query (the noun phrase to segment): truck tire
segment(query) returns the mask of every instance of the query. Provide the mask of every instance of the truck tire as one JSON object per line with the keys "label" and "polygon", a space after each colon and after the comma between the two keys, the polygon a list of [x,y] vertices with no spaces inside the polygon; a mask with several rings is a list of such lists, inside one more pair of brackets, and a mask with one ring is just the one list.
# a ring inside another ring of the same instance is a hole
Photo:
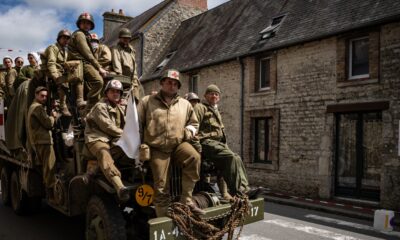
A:
{"label": "truck tire", "polygon": [[88,206],[86,212],[86,231],[85,235],[87,240],[127,240],[126,223],[118,206],[118,204],[114,200],[106,198],[101,198],[97,196],[92,196],[89,201]]}
{"label": "truck tire", "polygon": [[2,201],[5,206],[9,206],[10,204],[10,173],[9,169],[5,166],[4,165],[1,171],[1,175],[0,179],[1,183],[1,195]]}
{"label": "truck tire", "polygon": [[21,189],[21,185],[19,177],[17,171],[13,171],[11,178],[10,189],[11,205],[14,211],[17,215],[23,215],[26,213],[27,209],[27,196],[25,192]]}

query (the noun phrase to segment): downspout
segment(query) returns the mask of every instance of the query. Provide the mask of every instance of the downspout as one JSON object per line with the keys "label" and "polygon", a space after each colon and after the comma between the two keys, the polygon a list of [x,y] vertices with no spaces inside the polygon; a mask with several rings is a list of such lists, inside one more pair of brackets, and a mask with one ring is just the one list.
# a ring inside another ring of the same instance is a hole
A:
{"label": "downspout", "polygon": [[239,61],[240,67],[240,155],[243,161],[244,157],[244,83],[245,71],[244,67],[243,58],[242,57],[238,57],[237,60]]}
{"label": "downspout", "polygon": [[140,63],[139,72],[139,76],[142,76],[143,70],[143,63],[144,47],[144,37],[143,32],[139,32],[140,49],[140,59],[141,59]]}

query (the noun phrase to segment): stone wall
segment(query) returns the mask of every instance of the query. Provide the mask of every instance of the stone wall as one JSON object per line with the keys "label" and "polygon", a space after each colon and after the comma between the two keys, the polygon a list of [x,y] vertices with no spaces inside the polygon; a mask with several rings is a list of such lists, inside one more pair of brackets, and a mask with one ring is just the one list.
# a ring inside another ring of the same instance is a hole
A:
{"label": "stone wall", "polygon": [[143,74],[147,73],[152,67],[154,64],[158,64],[160,61],[159,57],[163,56],[165,49],[173,38],[182,21],[197,15],[205,11],[205,9],[198,8],[197,6],[190,6],[187,2],[185,5],[173,3],[166,7],[157,17],[158,19],[152,22],[152,24],[144,26],[142,30],[144,34]]}
{"label": "stone wall", "polygon": [[[273,122],[279,125],[278,147],[279,151],[276,167],[271,167],[267,164],[247,164],[251,183],[261,185],[284,191],[311,196],[318,194],[318,166],[320,147],[326,123],[326,104],[334,101],[335,72],[336,38],[330,38],[325,40],[303,44],[280,50],[270,55],[276,55],[277,86],[276,90],[272,88],[266,91],[254,92],[254,86],[246,85],[246,111],[245,120],[246,132],[244,141],[246,154],[245,161],[251,163],[253,154],[251,151],[253,140],[252,125],[251,118],[254,113],[271,109],[279,111],[279,115],[274,117]],[[256,64],[254,57],[249,57],[246,61],[246,83],[254,84]],[[331,158],[320,160],[329,163]]]}
{"label": "stone wall", "polygon": [[[359,103],[379,101],[389,101],[389,110],[382,110],[382,137],[383,148],[381,156],[384,160],[381,173],[381,206],[398,210],[399,195],[391,194],[399,183],[394,184],[387,179],[398,180],[400,173],[389,170],[391,165],[396,170],[399,164],[398,149],[398,136],[400,113],[400,80],[400,23],[391,23],[383,26],[361,30],[370,36],[370,53],[375,57],[374,61],[370,61],[371,78],[351,82],[342,80],[346,77],[341,61],[346,54],[341,54],[343,49],[343,35],[282,49],[265,55],[277,56],[277,88],[259,92],[254,91],[255,67],[257,57],[249,57],[245,59],[246,69],[245,126],[245,137],[244,141],[245,157],[251,182],[257,185],[261,185],[275,189],[308,196],[316,196],[327,198],[334,196],[334,170],[335,158],[334,131],[336,119],[334,113],[327,113],[327,105],[342,103]],[[276,167],[271,164],[252,163],[252,152],[253,138],[251,118],[258,112],[268,116],[268,111],[280,111],[273,123],[278,125],[279,132],[278,143],[279,153]]]}

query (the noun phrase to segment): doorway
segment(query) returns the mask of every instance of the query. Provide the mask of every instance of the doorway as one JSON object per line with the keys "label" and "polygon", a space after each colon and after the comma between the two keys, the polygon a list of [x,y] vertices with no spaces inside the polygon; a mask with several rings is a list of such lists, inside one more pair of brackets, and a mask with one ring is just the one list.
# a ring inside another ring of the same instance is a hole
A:
{"label": "doorway", "polygon": [[380,193],[380,185],[381,171],[383,160],[381,155],[383,146],[382,133],[382,112],[356,112],[352,113],[336,113],[336,155],[335,178],[335,195],[340,196],[369,200],[379,201]]}

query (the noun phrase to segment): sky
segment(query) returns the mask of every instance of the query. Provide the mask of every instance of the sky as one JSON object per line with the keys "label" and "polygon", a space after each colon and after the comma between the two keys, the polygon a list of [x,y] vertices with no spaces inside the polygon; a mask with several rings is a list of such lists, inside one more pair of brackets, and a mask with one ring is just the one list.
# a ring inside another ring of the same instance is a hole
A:
{"label": "sky", "polygon": [[[80,13],[85,12],[89,12],[94,16],[96,28],[93,30],[101,37],[103,34],[102,14],[107,11],[123,9],[126,15],[131,16],[136,16],[162,1],[163,0],[0,0],[0,59],[2,60],[4,56],[11,56],[13,59],[18,56],[25,57],[25,64],[27,64],[26,58],[27,52],[38,51],[42,51],[49,45],[55,42],[58,31],[62,29],[68,29],[72,32],[76,30],[75,22]],[[208,0],[208,5],[209,9],[213,8],[229,0]]]}

